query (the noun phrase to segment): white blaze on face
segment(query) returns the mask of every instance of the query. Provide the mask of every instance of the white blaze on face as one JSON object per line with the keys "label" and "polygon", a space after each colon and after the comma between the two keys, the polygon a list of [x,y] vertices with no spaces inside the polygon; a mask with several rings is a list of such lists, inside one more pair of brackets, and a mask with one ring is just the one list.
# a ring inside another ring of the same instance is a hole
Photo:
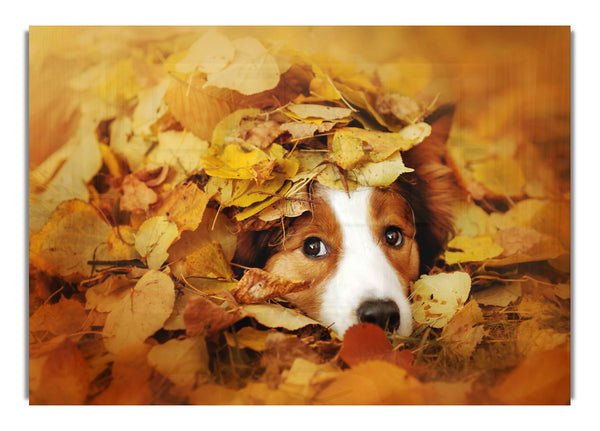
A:
{"label": "white blaze on face", "polygon": [[396,332],[403,336],[410,335],[412,328],[412,318],[410,306],[405,294],[407,288],[400,280],[398,275],[380,247],[385,246],[381,241],[375,238],[371,226],[373,222],[369,217],[372,188],[361,188],[348,194],[344,191],[329,189],[325,192],[342,232],[342,249],[335,274],[326,282],[320,314],[320,320],[327,325],[333,323],[332,329],[341,336],[352,325],[358,323],[356,310],[364,300],[390,299],[395,301],[400,312],[400,326]]}

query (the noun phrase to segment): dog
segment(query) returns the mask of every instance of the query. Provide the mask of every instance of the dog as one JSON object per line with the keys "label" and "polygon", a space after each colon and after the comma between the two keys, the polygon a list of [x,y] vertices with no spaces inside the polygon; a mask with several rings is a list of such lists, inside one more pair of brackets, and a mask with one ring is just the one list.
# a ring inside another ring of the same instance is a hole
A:
{"label": "dog", "polygon": [[400,336],[409,336],[412,331],[412,316],[409,298],[409,283],[430,270],[453,232],[452,208],[460,193],[457,179],[447,155],[446,145],[455,109],[453,105],[446,105],[437,109],[424,120],[433,127],[430,136],[413,148],[403,153],[404,164],[415,171],[401,175],[394,183],[387,187],[364,187],[348,192],[313,183],[310,194],[312,210],[290,221],[283,235],[281,228],[240,234],[233,262],[240,266],[257,267],[289,279],[310,282],[310,288],[285,296],[287,300],[341,336],[354,324],[365,322],[373,323]]}

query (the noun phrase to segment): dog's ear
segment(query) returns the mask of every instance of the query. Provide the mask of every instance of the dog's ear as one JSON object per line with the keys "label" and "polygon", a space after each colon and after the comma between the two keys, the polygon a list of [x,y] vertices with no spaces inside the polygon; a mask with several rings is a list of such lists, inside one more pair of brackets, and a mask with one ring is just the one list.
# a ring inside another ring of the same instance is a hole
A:
{"label": "dog's ear", "polygon": [[455,170],[447,152],[447,143],[450,132],[455,110],[455,105],[443,105],[424,120],[431,125],[432,131],[429,137],[412,149],[403,154],[403,159],[407,167],[413,168],[414,172],[400,176],[400,180],[408,181],[412,184],[413,206],[417,228],[416,238],[419,246],[422,272],[428,272],[454,232],[452,211],[455,204],[463,198],[465,191],[459,186]]}

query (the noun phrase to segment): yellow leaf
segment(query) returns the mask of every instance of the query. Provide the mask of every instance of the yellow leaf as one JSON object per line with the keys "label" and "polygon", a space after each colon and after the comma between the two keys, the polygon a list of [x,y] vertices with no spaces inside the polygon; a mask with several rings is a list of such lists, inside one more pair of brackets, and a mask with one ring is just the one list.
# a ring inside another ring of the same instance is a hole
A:
{"label": "yellow leaf", "polygon": [[207,78],[207,85],[234,90],[246,95],[256,94],[274,88],[278,84],[280,77],[280,72],[277,63],[274,58],[256,39],[245,37],[233,41],[235,52],[234,57],[227,67],[215,73],[209,74]]}
{"label": "yellow leaf", "polygon": [[266,337],[272,332],[270,331],[259,330],[249,326],[248,326],[241,329],[235,333],[235,336],[228,332],[225,333],[225,335],[228,345],[232,347],[245,348],[249,348],[260,353],[265,350],[265,343]]}
{"label": "yellow leaf", "polygon": [[59,205],[41,231],[31,236],[29,254],[31,262],[39,268],[52,274],[79,280],[90,275],[91,267],[89,261],[98,260],[109,257],[98,252],[99,246],[105,243],[111,228],[99,214],[93,206],[79,200],[70,200]]}
{"label": "yellow leaf", "polygon": [[334,107],[316,104],[292,104],[287,107],[288,113],[292,118],[311,123],[319,124],[325,121],[348,121],[352,112],[349,108],[341,107]]}
{"label": "yellow leaf", "polygon": [[500,383],[489,391],[498,402],[505,404],[528,405],[569,404],[570,400],[571,375],[570,371],[571,365],[570,352],[560,349],[555,349],[538,352],[527,358],[506,376]]}
{"label": "yellow leaf", "polygon": [[411,305],[415,321],[436,328],[444,327],[448,322],[464,305],[469,295],[471,287],[471,280],[469,275],[464,272],[456,272],[452,273],[442,273],[430,276],[424,275],[414,283],[411,295],[413,301]]}
{"label": "yellow leaf", "polygon": [[142,257],[146,259],[149,268],[155,270],[159,269],[166,260],[168,256],[167,250],[173,241],[178,237],[179,233],[176,225],[168,220],[166,216],[156,216],[145,221],[140,227],[135,238],[135,248]]}
{"label": "yellow leaf", "polygon": [[141,344],[150,336],[160,329],[171,314],[174,305],[175,297],[174,284],[170,277],[158,271],[148,271],[127,294],[122,297],[108,315],[103,330],[104,343],[109,352],[115,353],[133,344]]}
{"label": "yellow leaf", "polygon": [[228,261],[225,257],[221,246],[219,242],[212,241],[194,251],[193,253],[185,257],[185,275],[189,277],[195,276],[231,280],[233,279],[233,274]]}
{"label": "yellow leaf", "polygon": [[[41,176],[48,179],[48,183],[44,184],[44,192],[30,195],[29,218],[29,229],[37,232],[46,222],[51,213],[55,210],[60,203],[73,199],[89,201],[89,193],[87,184],[98,172],[102,166],[102,155],[95,132],[96,125],[91,119],[82,117],[77,134],[64,145],[70,149],[66,151],[60,151],[59,160],[55,160],[58,170],[49,179],[46,174]],[[41,165],[38,169],[45,170]],[[35,176],[37,169],[31,176]]]}
{"label": "yellow leaf", "polygon": [[153,347],[148,354],[148,363],[161,374],[177,385],[191,389],[195,384],[200,374],[209,374],[209,356],[204,337],[198,336],[181,339],[172,339],[163,344],[160,344]]}
{"label": "yellow leaf", "polygon": [[167,131],[158,134],[158,145],[147,155],[146,162],[150,164],[161,165],[167,165],[172,169],[176,171],[178,175],[172,182],[176,183],[186,178],[193,173],[202,169],[202,157],[208,153],[209,143],[188,132],[174,131]]}
{"label": "yellow leaf", "polygon": [[343,372],[321,391],[316,396],[317,402],[321,404],[350,405],[383,405],[406,404],[424,404],[427,400],[428,391],[425,386],[403,369],[395,366],[388,362],[380,361],[368,361],[357,365]]}
{"label": "yellow leaf", "polygon": [[277,191],[276,196],[270,197],[263,201],[250,206],[245,209],[236,215],[235,218],[236,220],[241,221],[246,219],[252,216],[257,214],[263,210],[276,202],[281,199],[279,196],[282,196],[289,191],[292,186],[291,182],[287,181],[289,182],[284,183],[283,187]]}
{"label": "yellow leaf", "polygon": [[179,73],[187,74],[196,71],[204,73],[213,73],[218,72],[224,69],[234,57],[235,50],[234,46],[227,37],[215,31],[208,31],[191,45],[185,56],[174,65],[174,70]]}
{"label": "yellow leaf", "polygon": [[108,247],[108,251],[113,258],[117,260],[124,260],[135,259],[140,257],[135,248],[135,232],[133,228],[128,225],[114,226],[109,233],[107,240]]}
{"label": "yellow leaf", "polygon": [[488,190],[494,194],[504,196],[513,196],[521,194],[525,185],[525,178],[520,166],[516,160],[508,158],[500,158],[498,159],[485,161],[480,163],[473,164],[473,178],[483,184]]}
{"label": "yellow leaf", "polygon": [[561,346],[569,341],[569,333],[560,333],[550,328],[543,328],[538,320],[534,319],[524,321],[519,324],[517,331],[517,349],[521,355],[528,356],[535,353],[553,349]]}
{"label": "yellow leaf", "polygon": [[370,187],[387,186],[394,182],[401,174],[414,171],[413,169],[405,166],[400,152],[399,152],[386,159],[377,163],[373,162],[367,162],[350,171],[348,177],[354,180],[361,186]]}
{"label": "yellow leaf", "polygon": [[456,313],[444,328],[442,332],[441,338],[452,343],[452,350],[465,358],[469,358],[472,354],[478,344],[482,341],[484,334],[484,327],[478,324],[483,322],[483,314],[479,306],[476,301],[471,300],[460,310]]}
{"label": "yellow leaf", "polygon": [[167,111],[167,106],[164,102],[163,99],[169,85],[169,80],[165,79],[154,87],[142,89],[138,95],[138,103],[132,115],[132,124],[133,130],[136,135],[148,136],[152,135],[151,126],[159,120]]}
{"label": "yellow leaf", "polygon": [[334,134],[331,144],[331,149],[335,161],[337,165],[346,170],[352,169],[365,158],[365,152],[363,149],[363,140],[359,137],[355,136],[346,129],[342,129]]}
{"label": "yellow leaf", "polygon": [[283,328],[292,331],[299,329],[308,325],[320,325],[318,322],[306,316],[295,310],[289,309],[277,304],[267,303],[269,304],[253,304],[243,305],[241,308],[246,312],[253,316],[258,322],[265,326],[273,328]]}
{"label": "yellow leaf", "polygon": [[501,254],[503,250],[501,246],[495,243],[490,236],[485,235],[476,237],[457,236],[451,240],[448,244],[447,250],[444,255],[445,260],[449,265],[466,262],[479,261],[492,258]]}
{"label": "yellow leaf", "polygon": [[191,182],[177,186],[153,213],[158,216],[166,216],[168,220],[176,224],[179,232],[187,230],[193,231],[197,229],[203,218],[204,212],[209,201],[210,196],[193,183]]}

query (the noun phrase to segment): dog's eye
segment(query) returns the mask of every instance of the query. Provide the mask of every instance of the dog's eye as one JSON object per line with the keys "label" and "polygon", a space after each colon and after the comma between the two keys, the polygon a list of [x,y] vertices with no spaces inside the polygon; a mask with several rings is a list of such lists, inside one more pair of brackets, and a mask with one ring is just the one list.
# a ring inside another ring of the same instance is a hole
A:
{"label": "dog's eye", "polygon": [[395,226],[391,226],[386,229],[385,234],[384,233],[386,243],[391,246],[397,248],[401,247],[404,243],[404,236],[400,228]]}
{"label": "dog's eye", "polygon": [[318,238],[314,237],[309,237],[311,238],[306,239],[304,243],[303,250],[304,254],[309,257],[313,258],[322,257],[327,255],[327,249],[323,241]]}

